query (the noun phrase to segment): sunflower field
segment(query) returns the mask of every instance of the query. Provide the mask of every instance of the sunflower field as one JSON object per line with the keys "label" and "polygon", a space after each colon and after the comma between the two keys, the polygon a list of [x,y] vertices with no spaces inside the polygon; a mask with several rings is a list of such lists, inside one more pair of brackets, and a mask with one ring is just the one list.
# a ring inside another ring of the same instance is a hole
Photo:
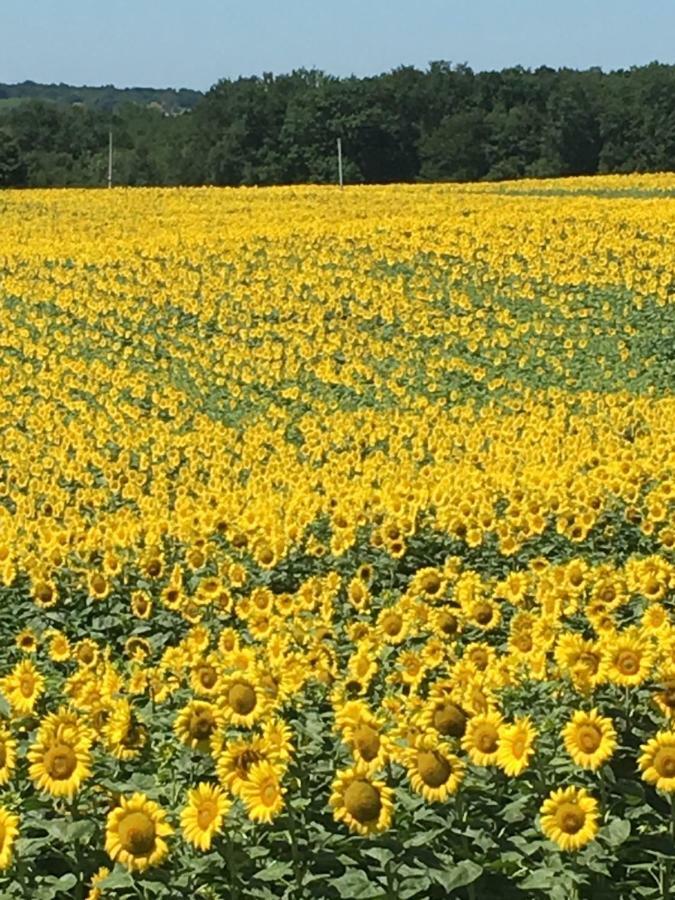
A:
{"label": "sunflower field", "polygon": [[66,898],[299,898],[627,900],[675,895],[675,174],[472,185],[0,192],[0,898]]}

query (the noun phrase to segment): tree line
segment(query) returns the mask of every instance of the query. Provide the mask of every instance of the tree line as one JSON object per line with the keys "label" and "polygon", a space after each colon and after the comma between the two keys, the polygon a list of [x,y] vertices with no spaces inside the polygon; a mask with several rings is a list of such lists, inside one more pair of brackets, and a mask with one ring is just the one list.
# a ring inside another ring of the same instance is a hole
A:
{"label": "tree line", "polygon": [[109,128],[115,137],[114,181],[126,185],[257,185],[334,182],[336,178],[336,138],[342,138],[345,181],[353,183],[492,180],[586,174],[675,170],[675,65],[656,64],[615,71],[515,67],[493,72],[475,72],[468,66],[433,61],[425,71],[408,65],[377,76],[338,78],[313,69],[220,81],[180,113],[169,112],[158,103],[121,102],[117,103],[58,102],[41,97],[36,89],[31,99],[0,100],[0,186],[91,186],[105,184]]}

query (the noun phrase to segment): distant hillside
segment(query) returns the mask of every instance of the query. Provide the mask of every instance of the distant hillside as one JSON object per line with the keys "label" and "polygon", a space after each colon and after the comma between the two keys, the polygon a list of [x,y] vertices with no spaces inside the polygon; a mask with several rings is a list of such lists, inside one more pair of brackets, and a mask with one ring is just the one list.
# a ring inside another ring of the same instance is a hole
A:
{"label": "distant hillside", "polygon": [[42,84],[31,81],[25,81],[17,84],[8,84],[0,83],[0,109],[15,106],[26,100],[41,100],[50,101],[63,105],[78,105],[100,110],[113,110],[126,103],[131,103],[144,107],[153,106],[173,115],[192,110],[203,96],[201,92],[183,88],[179,89],[129,88],[117,88],[111,85],[97,87],[81,86],[73,86],[65,84]]}

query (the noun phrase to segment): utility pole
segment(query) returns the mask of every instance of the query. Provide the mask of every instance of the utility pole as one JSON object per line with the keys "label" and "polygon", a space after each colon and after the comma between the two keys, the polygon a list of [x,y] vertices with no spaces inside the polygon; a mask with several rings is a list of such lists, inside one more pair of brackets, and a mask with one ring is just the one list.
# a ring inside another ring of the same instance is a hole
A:
{"label": "utility pole", "polygon": [[109,131],[108,156],[108,161],[107,184],[108,188],[112,188],[113,160],[113,137],[112,128]]}
{"label": "utility pole", "polygon": [[343,173],[342,150],[342,144],[341,139],[339,136],[337,139],[338,171],[339,185],[342,190],[343,187]]}

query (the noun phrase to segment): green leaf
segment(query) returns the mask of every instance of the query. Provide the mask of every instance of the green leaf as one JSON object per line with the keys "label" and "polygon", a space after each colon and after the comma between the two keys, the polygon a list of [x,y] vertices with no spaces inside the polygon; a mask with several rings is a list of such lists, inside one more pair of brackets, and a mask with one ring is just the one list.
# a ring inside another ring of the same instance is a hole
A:
{"label": "green leaf", "polygon": [[615,847],[626,841],[630,834],[631,830],[631,825],[628,820],[614,819],[603,829],[604,836],[611,846]]}
{"label": "green leaf", "polygon": [[548,890],[552,889],[559,874],[552,870],[544,868],[531,872],[524,880],[519,883],[519,887],[524,890]]}
{"label": "green leaf", "polygon": [[372,847],[365,850],[364,853],[375,859],[383,865],[390,861],[394,857],[394,853],[390,849],[383,847]]}
{"label": "green leaf", "polygon": [[92,821],[83,819],[68,824],[66,828],[66,840],[69,842],[79,842],[92,836],[96,830],[96,824]]}
{"label": "green leaf", "polygon": [[264,881],[275,881],[283,878],[292,871],[292,865],[289,863],[278,861],[266,867],[266,868],[255,874],[256,879]]}
{"label": "green leaf", "polygon": [[432,873],[435,881],[440,884],[448,891],[471,884],[479,878],[483,871],[483,867],[469,860],[463,860],[447,870],[437,870]]}
{"label": "green leaf", "polygon": [[343,875],[332,882],[332,886],[338,891],[339,895],[347,900],[370,900],[370,898],[378,898],[382,896],[382,890],[370,883],[365,873],[353,869],[348,871]]}
{"label": "green leaf", "polygon": [[120,867],[116,867],[113,872],[104,879],[98,883],[98,887],[104,890],[106,889],[123,888],[132,887],[134,883],[133,879],[128,871]]}
{"label": "green leaf", "polygon": [[396,895],[399,900],[407,900],[414,897],[426,897],[428,894],[428,889],[431,884],[431,880],[426,874],[420,874],[417,876],[404,879],[398,886]]}
{"label": "green leaf", "polygon": [[502,812],[502,817],[506,823],[515,823],[521,821],[525,818],[525,811],[530,799],[527,795],[516,799],[506,805]]}

